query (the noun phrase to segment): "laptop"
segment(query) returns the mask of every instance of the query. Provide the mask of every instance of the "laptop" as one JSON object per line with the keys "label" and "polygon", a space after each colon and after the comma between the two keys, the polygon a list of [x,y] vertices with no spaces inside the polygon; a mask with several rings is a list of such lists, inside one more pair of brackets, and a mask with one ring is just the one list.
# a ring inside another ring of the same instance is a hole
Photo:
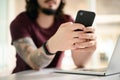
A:
{"label": "laptop", "polygon": [[120,74],[120,61],[119,63],[120,57],[120,36],[119,36],[114,49],[110,60],[107,67],[101,70],[102,69],[98,70],[100,69],[80,69],[68,70],[64,70],[58,69],[54,71],[58,73],[62,73],[77,74],[89,75],[104,76],[116,74]]}

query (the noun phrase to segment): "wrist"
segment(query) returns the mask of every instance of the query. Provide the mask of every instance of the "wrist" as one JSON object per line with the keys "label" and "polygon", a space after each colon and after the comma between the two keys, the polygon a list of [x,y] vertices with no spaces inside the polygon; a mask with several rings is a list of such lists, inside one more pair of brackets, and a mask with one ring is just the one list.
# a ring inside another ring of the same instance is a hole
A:
{"label": "wrist", "polygon": [[48,49],[46,45],[47,42],[46,41],[43,45],[43,49],[46,54],[49,55],[54,55],[56,53],[51,53]]}
{"label": "wrist", "polygon": [[58,51],[55,46],[53,42],[50,40],[48,40],[46,44],[46,46],[50,53],[56,53]]}

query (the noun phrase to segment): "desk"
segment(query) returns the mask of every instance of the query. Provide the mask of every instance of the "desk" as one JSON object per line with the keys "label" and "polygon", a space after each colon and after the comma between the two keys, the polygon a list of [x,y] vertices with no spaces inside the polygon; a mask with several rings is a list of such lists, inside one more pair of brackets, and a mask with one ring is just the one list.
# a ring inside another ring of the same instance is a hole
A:
{"label": "desk", "polygon": [[1,77],[0,80],[120,80],[120,74],[109,76],[104,77],[96,76],[81,75],[69,74],[55,73],[54,72],[55,69],[41,69],[40,71],[28,70],[30,71],[25,71],[14,74],[8,75],[10,76]]}

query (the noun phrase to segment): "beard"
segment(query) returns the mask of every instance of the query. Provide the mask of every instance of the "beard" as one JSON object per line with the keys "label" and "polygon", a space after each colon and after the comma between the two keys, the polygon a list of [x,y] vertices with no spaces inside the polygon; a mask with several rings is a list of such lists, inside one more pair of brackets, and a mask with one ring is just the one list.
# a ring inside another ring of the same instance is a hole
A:
{"label": "beard", "polygon": [[47,15],[55,15],[56,14],[56,10],[43,8],[44,9],[41,9],[42,12]]}

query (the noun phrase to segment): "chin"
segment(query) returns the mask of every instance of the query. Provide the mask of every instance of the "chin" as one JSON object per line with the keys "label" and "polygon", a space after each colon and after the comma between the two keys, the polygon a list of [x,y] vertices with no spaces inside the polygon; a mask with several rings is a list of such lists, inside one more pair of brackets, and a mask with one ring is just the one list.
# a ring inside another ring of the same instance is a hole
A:
{"label": "chin", "polygon": [[52,15],[56,14],[56,10],[49,8],[44,8],[43,7],[42,12],[47,15]]}

